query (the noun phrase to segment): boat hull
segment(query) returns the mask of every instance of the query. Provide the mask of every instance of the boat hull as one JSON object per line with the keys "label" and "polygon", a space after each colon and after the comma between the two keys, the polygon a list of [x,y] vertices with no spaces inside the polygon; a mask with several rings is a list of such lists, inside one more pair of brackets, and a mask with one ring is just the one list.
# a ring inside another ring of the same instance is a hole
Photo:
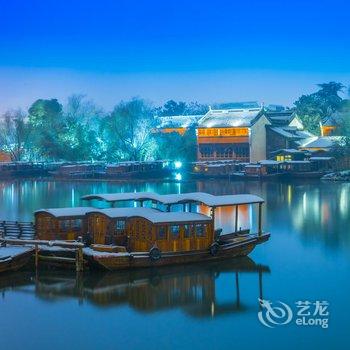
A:
{"label": "boat hull", "polygon": [[[32,257],[34,253],[34,249],[33,248],[30,248],[26,249],[21,253],[13,255],[9,254],[9,257],[5,259],[0,259],[0,273],[17,271],[18,270],[24,267],[28,264],[29,264]],[[0,249],[4,250],[7,248],[0,248]]]}
{"label": "boat hull", "polygon": [[227,259],[237,257],[247,256],[254,249],[256,245],[260,244],[268,240],[270,236],[270,233],[265,233],[260,236],[256,235],[249,235],[249,237],[238,242],[233,240],[221,245],[216,255],[210,254],[209,250],[205,250],[182,252],[173,252],[163,253],[160,259],[155,261],[151,260],[147,252],[136,252],[118,256],[117,254],[99,254],[87,256],[89,262],[91,267],[100,268],[110,270],[119,270],[150,267],[194,263]]}

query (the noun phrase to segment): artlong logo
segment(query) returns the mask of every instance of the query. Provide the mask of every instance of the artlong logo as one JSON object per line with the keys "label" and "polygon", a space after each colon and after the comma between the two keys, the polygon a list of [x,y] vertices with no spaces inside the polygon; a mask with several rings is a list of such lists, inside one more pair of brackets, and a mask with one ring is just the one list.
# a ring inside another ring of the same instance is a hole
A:
{"label": "artlong logo", "polygon": [[[318,300],[314,302],[308,301],[298,301],[295,303],[297,309],[295,313],[296,316],[295,321],[296,326],[319,326],[323,328],[328,328],[329,314],[328,308],[329,304],[327,301],[320,301]],[[258,298],[261,309],[258,313],[258,319],[265,327],[273,328],[276,326],[286,325],[292,321],[293,317],[293,312],[290,306],[280,301],[278,301],[275,306],[271,301]]]}
{"label": "artlong logo", "polygon": [[259,299],[259,302],[263,309],[258,313],[258,317],[261,323],[267,327],[272,328],[275,326],[283,325],[287,324],[291,321],[293,317],[293,313],[290,307],[286,304],[280,301],[278,302],[280,306],[273,306],[271,302],[263,299]]}

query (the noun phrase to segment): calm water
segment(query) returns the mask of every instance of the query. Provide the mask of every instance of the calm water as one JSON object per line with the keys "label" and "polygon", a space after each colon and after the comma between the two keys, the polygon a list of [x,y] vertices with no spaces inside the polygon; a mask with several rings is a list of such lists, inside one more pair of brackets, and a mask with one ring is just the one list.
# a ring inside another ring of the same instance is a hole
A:
{"label": "calm water", "polygon": [[[249,258],[218,263],[122,273],[87,274],[79,279],[73,274],[61,273],[49,274],[42,272],[37,276],[23,272],[0,278],[0,349],[61,349],[65,347],[80,349],[160,348],[169,349],[260,349],[264,348],[277,349],[343,349],[349,341],[350,311],[349,302],[350,282],[350,184],[343,183],[301,182],[290,184],[286,183],[228,182],[213,181],[192,183],[141,184],[81,183],[23,181],[19,182],[0,182],[0,218],[31,220],[33,211],[40,208],[80,205],[80,196],[89,193],[127,191],[155,191],[161,193],[176,193],[194,191],[205,191],[215,194],[254,193],[264,197],[267,203],[264,212],[264,228],[272,233],[270,242],[256,248]],[[295,315],[297,301],[329,301],[329,329],[313,326],[298,326],[293,322],[270,329],[264,326],[258,321],[259,295],[273,302],[282,301],[290,306]],[[219,224],[229,230],[234,214],[230,209],[219,212]],[[242,208],[240,226],[244,226],[256,218],[254,212],[248,208]]]}

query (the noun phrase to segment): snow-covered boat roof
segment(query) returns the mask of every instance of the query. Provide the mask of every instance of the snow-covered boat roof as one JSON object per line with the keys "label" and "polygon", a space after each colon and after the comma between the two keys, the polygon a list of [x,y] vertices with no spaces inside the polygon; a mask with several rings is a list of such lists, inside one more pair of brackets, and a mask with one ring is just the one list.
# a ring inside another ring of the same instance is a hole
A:
{"label": "snow-covered boat roof", "polygon": [[129,193],[121,193],[95,194],[87,195],[82,197],[83,200],[91,200],[95,199],[109,202],[128,201],[141,201],[150,200],[167,205],[194,202],[201,203],[210,207],[226,206],[247,204],[262,203],[265,201],[260,197],[255,195],[250,194],[222,195],[216,196],[208,193],[200,192],[177,194],[172,194],[162,195],[151,192],[131,192]]}
{"label": "snow-covered boat roof", "polygon": [[185,212],[163,212],[159,210],[151,208],[141,207],[136,208],[133,207],[129,208],[118,208],[96,209],[89,213],[99,212],[111,218],[116,219],[126,219],[134,217],[141,217],[146,219],[153,223],[165,223],[169,222],[173,223],[178,222],[191,222],[210,221],[211,219],[210,217],[202,214],[197,213]]}
{"label": "snow-covered boat roof", "polygon": [[334,157],[324,157],[319,156],[315,157],[310,157],[309,160],[312,161],[328,161],[334,159]]}
{"label": "snow-covered boat roof", "polygon": [[42,209],[35,211],[35,214],[40,213],[47,213],[57,218],[62,217],[72,217],[76,216],[77,217],[86,215],[89,211],[94,210],[96,209],[92,207],[65,207],[63,208],[58,208]]}
{"label": "snow-covered boat roof", "polygon": [[277,165],[282,163],[283,162],[272,160],[262,160],[258,162],[262,165]]}

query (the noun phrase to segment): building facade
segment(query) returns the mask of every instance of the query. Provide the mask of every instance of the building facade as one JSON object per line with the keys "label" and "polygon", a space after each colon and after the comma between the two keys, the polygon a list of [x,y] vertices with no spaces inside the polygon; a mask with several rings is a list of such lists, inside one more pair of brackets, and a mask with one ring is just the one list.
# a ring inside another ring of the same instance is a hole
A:
{"label": "building facade", "polygon": [[208,112],[204,115],[198,116],[180,116],[162,117],[159,130],[166,133],[171,132],[177,132],[183,135],[186,131],[188,127],[195,127],[197,138],[197,160],[202,161],[225,160],[235,160],[241,162],[257,162],[265,159],[269,159],[271,152],[281,149],[299,147],[306,139],[315,136],[305,131],[304,131],[302,123],[293,111],[287,110],[270,111],[264,108],[257,103],[244,103],[240,105],[236,103],[232,106],[225,104],[223,109],[220,105],[214,109],[210,108]]}

